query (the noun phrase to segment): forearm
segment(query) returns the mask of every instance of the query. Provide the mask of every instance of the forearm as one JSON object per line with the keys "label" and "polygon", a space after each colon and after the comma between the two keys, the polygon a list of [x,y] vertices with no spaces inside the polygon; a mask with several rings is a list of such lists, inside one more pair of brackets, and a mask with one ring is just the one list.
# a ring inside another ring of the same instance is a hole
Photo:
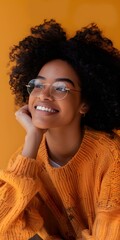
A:
{"label": "forearm", "polygon": [[23,156],[31,158],[36,159],[37,154],[40,144],[42,140],[42,136],[43,137],[39,132],[35,134],[34,134],[31,132],[27,134],[25,138],[25,142],[23,147],[22,154]]}
{"label": "forearm", "polygon": [[41,143],[44,132],[46,132],[47,129],[42,129],[35,127],[32,121],[31,113],[29,111],[28,105],[26,105],[24,106],[18,110],[15,114],[17,120],[25,130],[26,132],[25,142],[23,148],[22,155],[26,157],[34,158],[35,159],[37,155],[38,150],[40,143]]}
{"label": "forearm", "polygon": [[30,201],[35,195],[38,192],[39,180],[37,176],[37,172],[38,170],[36,161],[25,158],[20,155],[19,155],[13,165],[9,167],[6,171],[0,171],[0,179],[2,180],[3,184],[0,189],[0,207],[1,205],[0,212],[0,231],[1,233],[7,230],[12,223],[13,222],[14,222],[25,208]]}

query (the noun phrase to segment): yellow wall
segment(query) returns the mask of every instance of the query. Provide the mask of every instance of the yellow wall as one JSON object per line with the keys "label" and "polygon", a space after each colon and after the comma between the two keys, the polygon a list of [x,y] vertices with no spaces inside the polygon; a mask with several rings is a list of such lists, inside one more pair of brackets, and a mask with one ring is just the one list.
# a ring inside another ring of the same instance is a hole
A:
{"label": "yellow wall", "polygon": [[114,41],[116,47],[120,48],[120,0],[9,0],[0,0],[0,56],[0,123],[0,167],[5,167],[10,157],[10,156],[23,141],[25,133],[21,126],[16,122],[14,115],[15,108],[14,103],[13,97],[10,92],[8,82],[9,78],[7,66],[8,60],[8,54],[10,46],[17,43],[19,40],[29,33],[29,28],[32,26],[37,25],[46,18],[47,19],[54,18],[64,26],[68,31],[70,35],[76,31],[79,28],[88,24],[91,22],[95,22],[103,29],[104,33]]}

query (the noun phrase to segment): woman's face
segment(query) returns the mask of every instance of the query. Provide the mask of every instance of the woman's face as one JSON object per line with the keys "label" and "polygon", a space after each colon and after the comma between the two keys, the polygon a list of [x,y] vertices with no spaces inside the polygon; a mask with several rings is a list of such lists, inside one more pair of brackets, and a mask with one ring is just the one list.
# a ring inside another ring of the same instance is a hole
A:
{"label": "woman's face", "polygon": [[37,94],[32,94],[31,92],[29,99],[29,109],[31,113],[33,123],[36,127],[44,129],[54,128],[69,127],[75,127],[76,124],[80,124],[81,116],[83,114],[86,112],[86,107],[85,103],[81,102],[80,92],[71,91],[67,93],[66,97],[64,99],[60,100],[61,99],[55,99],[53,95],[52,97],[50,94],[50,88],[51,84],[55,83],[55,85],[59,83],[59,84],[64,86],[64,85],[68,88],[80,91],[80,82],[79,78],[77,74],[70,64],[65,61],[61,60],[57,59],[59,60],[53,60],[47,63],[41,68],[39,73],[38,74],[38,83],[39,85],[39,81],[43,83],[41,84],[46,84],[44,91],[43,89],[41,93],[39,93],[39,89]]}

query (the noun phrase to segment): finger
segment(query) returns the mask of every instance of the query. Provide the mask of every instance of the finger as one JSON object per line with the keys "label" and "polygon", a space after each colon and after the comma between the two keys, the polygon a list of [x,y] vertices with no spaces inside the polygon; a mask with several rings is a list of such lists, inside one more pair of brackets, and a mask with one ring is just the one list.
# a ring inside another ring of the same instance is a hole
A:
{"label": "finger", "polygon": [[17,111],[15,113],[16,119],[20,118],[22,115],[23,114],[24,114],[30,117],[31,118],[32,117],[28,107],[28,105],[26,105],[22,107]]}

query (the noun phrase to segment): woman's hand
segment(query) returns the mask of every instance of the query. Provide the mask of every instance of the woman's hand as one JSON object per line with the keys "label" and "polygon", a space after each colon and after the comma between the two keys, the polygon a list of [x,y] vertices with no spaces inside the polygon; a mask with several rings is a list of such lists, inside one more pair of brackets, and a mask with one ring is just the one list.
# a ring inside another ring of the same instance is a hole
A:
{"label": "woman's hand", "polygon": [[28,108],[28,105],[24,105],[26,106],[21,107],[15,114],[17,120],[22,126],[26,131],[25,143],[23,149],[22,153],[23,155],[24,156],[32,158],[36,158],[36,157],[40,143],[41,143],[43,136],[43,134],[48,130],[46,129],[40,129],[34,126],[32,122],[32,118]]}

